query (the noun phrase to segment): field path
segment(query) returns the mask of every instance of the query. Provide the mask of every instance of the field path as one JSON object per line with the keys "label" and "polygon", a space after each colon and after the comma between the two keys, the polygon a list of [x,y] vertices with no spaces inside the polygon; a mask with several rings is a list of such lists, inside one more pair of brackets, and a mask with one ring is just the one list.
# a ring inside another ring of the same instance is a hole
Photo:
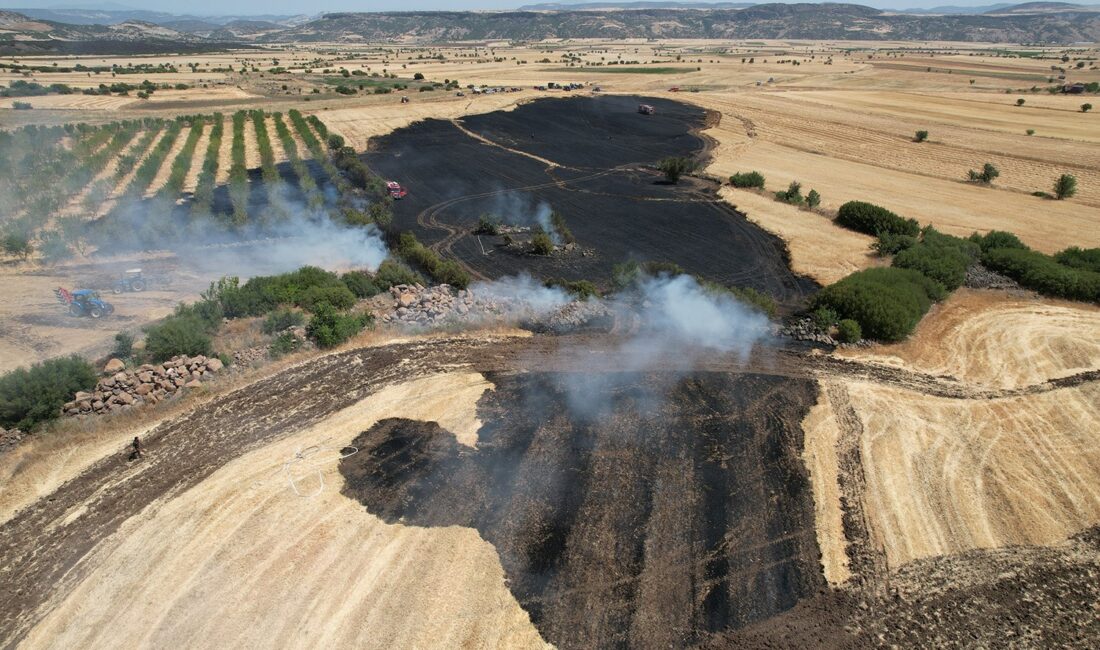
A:
{"label": "field path", "polygon": [[208,124],[204,129],[198,141],[194,151],[190,167],[184,181],[181,191],[187,193],[194,192],[197,185],[198,178],[205,160],[207,147],[210,139],[210,134],[213,128],[213,124]]}
{"label": "field path", "polygon": [[145,192],[145,197],[149,198],[155,195],[167,181],[171,173],[173,164],[184,145],[191,132],[191,126],[184,126],[180,131],[168,153],[162,162],[153,180]]}

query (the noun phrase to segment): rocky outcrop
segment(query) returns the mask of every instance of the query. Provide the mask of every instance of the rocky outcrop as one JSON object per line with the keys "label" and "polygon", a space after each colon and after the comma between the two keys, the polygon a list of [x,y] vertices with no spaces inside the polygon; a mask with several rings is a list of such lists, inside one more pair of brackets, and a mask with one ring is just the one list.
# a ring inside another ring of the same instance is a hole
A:
{"label": "rocky outcrop", "polygon": [[[73,400],[65,404],[62,410],[63,416],[78,417],[118,412],[143,405],[156,403],[174,397],[186,388],[196,388],[224,369],[224,363],[217,358],[199,355],[194,357],[179,356],[160,364],[146,364],[133,369],[126,369],[109,372],[99,380],[93,392],[77,392]],[[105,366],[105,371],[119,369],[114,359]]]}

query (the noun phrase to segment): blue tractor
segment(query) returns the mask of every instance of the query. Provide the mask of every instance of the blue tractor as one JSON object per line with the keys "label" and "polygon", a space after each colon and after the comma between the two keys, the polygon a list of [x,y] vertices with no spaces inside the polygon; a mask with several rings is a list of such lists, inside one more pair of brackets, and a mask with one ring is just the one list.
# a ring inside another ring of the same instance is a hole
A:
{"label": "blue tractor", "polygon": [[69,292],[63,289],[59,289],[55,291],[59,301],[68,306],[68,310],[71,315],[77,317],[87,316],[98,319],[103,316],[113,313],[114,309],[113,305],[102,300],[98,291],[82,289]]}

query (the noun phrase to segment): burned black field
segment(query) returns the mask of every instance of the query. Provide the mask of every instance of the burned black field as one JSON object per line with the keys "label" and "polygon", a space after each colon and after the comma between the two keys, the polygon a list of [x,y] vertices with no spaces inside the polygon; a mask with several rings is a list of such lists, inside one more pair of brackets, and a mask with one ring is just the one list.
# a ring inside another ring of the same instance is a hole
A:
{"label": "burned black field", "polygon": [[[782,303],[795,304],[815,287],[813,282],[790,272],[782,243],[718,200],[714,182],[686,177],[677,185],[666,184],[652,165],[668,156],[705,157],[706,141],[698,133],[707,118],[706,111],[675,102],[648,98],[603,96],[531,102],[511,111],[466,117],[459,121],[427,120],[373,140],[364,160],[376,173],[409,187],[409,195],[394,206],[396,228],[413,231],[422,242],[459,259],[478,276],[494,278],[526,271],[538,277],[561,277],[607,283],[614,265],[630,260],[672,262],[709,280],[749,287],[769,293]],[[552,210],[561,214],[577,240],[577,250],[543,257],[505,246],[503,236],[474,236],[479,217],[489,213],[517,223],[532,223],[538,211]],[[639,115],[635,109],[640,101],[656,105],[656,115]]]}
{"label": "burned black field", "polygon": [[347,493],[388,522],[419,526],[464,526],[476,529],[498,551],[512,592],[547,641],[563,648],[622,647],[677,647],[707,639],[713,633],[740,628],[789,609],[825,585],[818,561],[812,493],[800,457],[802,435],[799,423],[816,398],[813,380],[755,374],[699,373],[624,373],[588,374],[561,372],[489,375],[495,386],[478,404],[482,425],[476,450],[461,445],[436,423],[398,419],[382,420],[351,443],[364,451],[341,462]]}

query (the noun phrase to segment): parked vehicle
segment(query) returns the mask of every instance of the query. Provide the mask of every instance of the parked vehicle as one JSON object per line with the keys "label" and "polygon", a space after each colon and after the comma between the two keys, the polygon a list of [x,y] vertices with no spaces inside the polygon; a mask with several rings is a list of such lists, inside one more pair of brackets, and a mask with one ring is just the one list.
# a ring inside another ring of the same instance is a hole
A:
{"label": "parked vehicle", "polygon": [[81,317],[86,316],[97,319],[106,315],[110,315],[115,310],[112,304],[102,300],[98,291],[84,289],[71,291],[59,288],[54,291],[60,303],[67,305],[70,314],[75,317]]}
{"label": "parked vehicle", "polygon": [[126,270],[123,275],[114,282],[112,289],[113,293],[120,294],[126,291],[141,292],[147,288],[148,283],[142,272],[141,268]]}
{"label": "parked vehicle", "polygon": [[388,181],[386,184],[387,189],[391,198],[395,200],[399,200],[405,197],[408,193],[407,189],[402,187],[397,181]]}

